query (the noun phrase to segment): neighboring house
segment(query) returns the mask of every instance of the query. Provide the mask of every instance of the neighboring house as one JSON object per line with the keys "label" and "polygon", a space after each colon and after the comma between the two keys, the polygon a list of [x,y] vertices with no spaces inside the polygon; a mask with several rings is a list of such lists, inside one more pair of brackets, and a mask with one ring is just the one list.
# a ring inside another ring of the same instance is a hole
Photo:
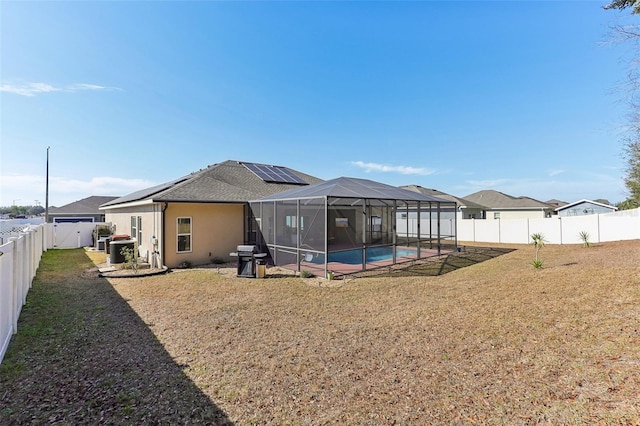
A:
{"label": "neighboring house", "polygon": [[610,213],[619,210],[614,206],[585,199],[584,199],[556,208],[555,210],[560,217],[579,216],[606,213]]}
{"label": "neighboring house", "polygon": [[70,203],[60,207],[50,207],[48,212],[49,222],[105,222],[105,213],[98,208],[102,205],[109,202],[119,197],[111,196],[92,196]]}
{"label": "neighboring house", "polygon": [[545,202],[545,203],[557,210],[557,208],[564,206],[568,204],[567,202],[555,199],[552,199]]}
{"label": "neighboring house", "polygon": [[421,194],[428,195],[455,202],[457,205],[458,213],[458,219],[484,219],[486,207],[463,198],[458,197],[433,189],[425,188],[418,185],[407,185],[405,186],[401,186],[401,188],[421,193]]}
{"label": "neighboring house", "polygon": [[115,233],[129,235],[137,240],[139,253],[155,266],[177,267],[185,261],[194,265],[211,263],[214,259],[230,260],[229,253],[236,251],[237,246],[256,238],[250,232],[250,211],[247,202],[304,185],[322,182],[318,178],[284,167],[234,161],[229,160],[166,183],[139,191],[101,205],[101,210],[105,212],[106,220],[115,225]]}
{"label": "neighboring house", "polygon": [[517,219],[528,218],[532,219],[550,217],[553,213],[553,207],[543,202],[527,197],[514,197],[495,190],[484,190],[466,196],[463,198],[474,203],[482,205],[486,207],[486,219]]}

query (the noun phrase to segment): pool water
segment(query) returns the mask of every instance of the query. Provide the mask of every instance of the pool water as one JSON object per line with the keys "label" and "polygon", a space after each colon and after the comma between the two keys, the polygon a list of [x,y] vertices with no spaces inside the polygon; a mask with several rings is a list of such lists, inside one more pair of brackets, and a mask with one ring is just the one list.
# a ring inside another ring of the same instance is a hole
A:
{"label": "pool water", "polygon": [[[362,250],[360,249],[346,251],[333,253],[329,253],[329,262],[335,262],[349,264],[362,264]],[[374,247],[366,249],[366,263],[393,259],[393,247]],[[396,248],[396,258],[416,256],[416,250]]]}

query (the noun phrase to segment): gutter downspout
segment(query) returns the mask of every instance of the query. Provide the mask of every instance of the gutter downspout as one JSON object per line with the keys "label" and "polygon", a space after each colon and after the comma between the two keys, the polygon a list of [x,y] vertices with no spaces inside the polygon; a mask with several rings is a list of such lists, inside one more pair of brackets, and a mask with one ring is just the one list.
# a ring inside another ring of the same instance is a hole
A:
{"label": "gutter downspout", "polygon": [[169,204],[168,202],[164,202],[164,205],[161,211],[162,221],[162,234],[161,241],[162,247],[161,252],[162,250],[161,257],[161,266],[166,266],[164,265],[165,255],[165,250],[166,252],[165,246],[166,236],[165,238],[166,231],[165,222],[165,213],[168,208]]}

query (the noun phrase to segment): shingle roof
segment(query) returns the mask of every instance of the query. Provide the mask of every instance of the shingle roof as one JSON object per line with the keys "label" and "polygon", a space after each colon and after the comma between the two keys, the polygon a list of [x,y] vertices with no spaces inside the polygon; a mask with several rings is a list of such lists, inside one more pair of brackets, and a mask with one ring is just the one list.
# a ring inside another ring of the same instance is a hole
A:
{"label": "shingle roof", "polygon": [[118,198],[114,196],[92,196],[58,207],[49,209],[49,214],[54,215],[67,215],[90,214],[95,215],[104,214],[99,210],[99,206],[103,204]]}
{"label": "shingle roof", "polygon": [[548,204],[553,207],[561,207],[565,205],[570,204],[568,202],[556,199],[550,199],[552,200],[548,200],[544,203]]}
{"label": "shingle roof", "polygon": [[548,209],[552,209],[553,207],[545,203],[529,197],[514,197],[495,190],[483,190],[463,197],[472,202],[484,205],[489,208],[496,209],[538,209],[543,208]]}
{"label": "shingle roof", "polygon": [[555,209],[555,211],[559,211],[567,209],[583,203],[585,203],[597,205],[606,208],[608,208],[614,211],[617,210],[617,207],[610,205],[590,200],[586,199],[581,199],[581,200],[566,204]]}
{"label": "shingle roof", "polygon": [[260,201],[287,199],[318,198],[330,197],[335,198],[397,200],[435,202],[444,202],[449,203],[451,201],[429,195],[421,194],[421,193],[365,179],[352,178],[346,177],[341,177],[335,179],[293,189],[269,196],[263,197]]}
{"label": "shingle roof", "polygon": [[[265,182],[250,171],[239,161],[228,160],[224,162],[212,165],[204,169],[175,180],[130,194],[105,204],[101,207],[109,207],[129,202],[147,200],[158,202],[168,201],[178,202],[244,202],[301,186],[292,184]],[[321,182],[318,178],[288,168],[293,173],[309,184]]]}
{"label": "shingle roof", "polygon": [[413,191],[423,193],[421,194],[429,195],[455,202],[460,206],[468,208],[475,208],[482,209],[487,208],[480,204],[475,203],[466,199],[454,196],[434,189],[425,188],[421,186],[417,185],[407,185],[405,186],[401,186],[401,188]]}

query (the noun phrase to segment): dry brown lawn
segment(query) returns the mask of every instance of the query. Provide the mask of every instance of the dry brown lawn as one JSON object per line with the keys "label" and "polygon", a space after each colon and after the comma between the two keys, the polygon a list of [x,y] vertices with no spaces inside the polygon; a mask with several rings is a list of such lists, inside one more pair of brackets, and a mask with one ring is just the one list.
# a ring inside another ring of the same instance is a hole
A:
{"label": "dry brown lawn", "polygon": [[[242,280],[210,269],[181,270],[155,277],[108,279],[110,285],[146,325],[183,375],[225,415],[205,422],[247,424],[585,424],[640,424],[640,241],[626,241],[583,248],[579,245],[547,246],[540,251],[545,267],[539,271],[532,267],[533,246],[511,246],[518,250],[443,275],[381,276],[333,282],[293,277]],[[133,412],[143,405],[132,402]]]}
{"label": "dry brown lawn", "polygon": [[232,279],[207,271],[182,271],[158,278],[111,281],[114,286],[141,317],[194,382],[237,423],[303,423],[400,424],[477,422],[488,423],[640,423],[640,242],[601,244],[587,249],[580,246],[547,246],[541,252],[546,267],[538,271],[531,266],[533,248],[524,246],[512,253],[443,276],[357,279],[331,289],[307,285],[299,278],[254,280]]}

